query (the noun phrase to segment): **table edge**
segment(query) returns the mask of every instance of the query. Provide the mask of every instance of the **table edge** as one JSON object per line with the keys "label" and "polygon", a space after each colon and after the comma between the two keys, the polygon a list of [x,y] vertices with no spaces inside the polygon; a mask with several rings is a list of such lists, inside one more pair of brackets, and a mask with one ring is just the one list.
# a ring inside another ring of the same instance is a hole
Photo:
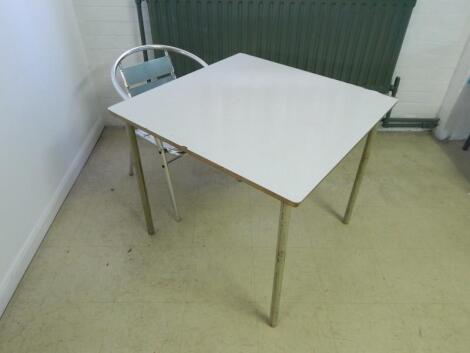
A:
{"label": "table edge", "polygon": [[315,188],[315,186],[300,202],[295,202],[285,198],[280,195],[275,193],[248,179],[223,167],[216,163],[192,151],[186,146],[182,146],[174,142],[131,121],[114,112],[108,108],[108,111],[114,116],[126,122],[126,123],[136,127],[176,147],[191,156],[237,179],[240,179],[251,186],[288,205],[295,208],[299,206],[305,199]]}

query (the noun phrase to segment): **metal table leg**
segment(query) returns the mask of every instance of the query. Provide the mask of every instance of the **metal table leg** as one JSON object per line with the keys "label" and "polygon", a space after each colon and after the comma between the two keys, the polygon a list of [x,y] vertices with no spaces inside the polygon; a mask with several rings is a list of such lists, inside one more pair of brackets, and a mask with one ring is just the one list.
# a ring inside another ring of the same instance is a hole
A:
{"label": "metal table leg", "polygon": [[[129,149],[129,170],[128,172],[129,176],[133,176],[134,175],[133,158],[133,151],[131,147]],[[127,133],[129,133],[129,129],[127,126],[126,129]]]}
{"label": "metal table leg", "polygon": [[140,155],[135,132],[135,128],[131,125],[127,124],[131,150],[132,152],[132,158],[133,162],[139,189],[140,195],[145,217],[148,233],[151,235],[155,233],[151,212],[150,204],[148,198],[144,177]]}
{"label": "metal table leg", "polygon": [[129,176],[133,176],[134,174],[133,166],[132,155],[133,154],[132,149],[130,149],[129,154],[129,170],[128,172]]}
{"label": "metal table leg", "polygon": [[364,171],[368,161],[370,152],[370,145],[373,138],[376,132],[376,127],[372,128],[367,136],[361,159],[359,165],[354,183],[350,196],[346,210],[343,220],[343,223],[348,224],[350,220],[352,211],[356,200],[359,189],[364,173]]}
{"label": "metal table leg", "polygon": [[272,327],[276,327],[278,323],[280,300],[283,277],[287,244],[288,232],[290,219],[291,207],[281,201],[278,230],[278,237],[276,254],[272,296],[270,316],[270,324]]}

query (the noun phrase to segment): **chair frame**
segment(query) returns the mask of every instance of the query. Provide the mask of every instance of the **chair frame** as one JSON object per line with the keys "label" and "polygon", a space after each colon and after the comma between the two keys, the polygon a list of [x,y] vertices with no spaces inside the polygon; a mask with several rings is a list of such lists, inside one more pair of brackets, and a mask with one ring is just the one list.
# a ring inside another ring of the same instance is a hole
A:
{"label": "chair frame", "polygon": [[[174,67],[169,52],[185,56],[191,59],[201,65],[201,67],[205,67],[209,66],[206,62],[197,56],[185,50],[171,46],[159,44],[149,44],[135,47],[126,51],[119,56],[114,63],[111,69],[111,77],[112,83],[119,96],[124,100],[130,99],[132,96],[125,76],[122,70],[121,64],[124,59],[132,55],[140,52],[145,53],[150,50],[163,51],[165,56],[169,59],[171,66],[170,76],[173,80],[177,78],[174,71]],[[143,138],[147,141],[156,145],[158,152],[161,157],[161,166],[165,173],[166,180],[173,206],[175,218],[177,221],[181,220],[178,210],[170,173],[167,165],[184,155],[184,151],[180,151],[174,148],[165,148],[161,140],[156,136],[152,136],[140,131],[136,131],[135,135]],[[133,176],[134,166],[134,160],[132,150],[130,150],[129,167],[129,175]],[[177,156],[172,159],[167,161],[166,154],[169,153]],[[123,88],[117,78],[118,72],[124,84]],[[147,56],[144,55],[144,61],[146,61]]]}

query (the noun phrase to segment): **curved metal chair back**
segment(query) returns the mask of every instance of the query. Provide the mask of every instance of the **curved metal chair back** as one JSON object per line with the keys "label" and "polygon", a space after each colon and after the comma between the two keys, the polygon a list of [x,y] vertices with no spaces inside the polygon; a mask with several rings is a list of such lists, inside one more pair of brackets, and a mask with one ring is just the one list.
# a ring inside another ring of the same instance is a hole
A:
{"label": "curved metal chair back", "polygon": [[[203,67],[209,66],[206,62],[197,56],[189,52],[179,48],[165,45],[154,44],[152,45],[143,45],[128,50],[119,56],[111,68],[111,78],[113,86],[122,99],[126,100],[134,96],[173,80],[176,79],[174,69],[169,52],[176,53],[189,58],[198,63]],[[161,156],[162,160],[162,167],[165,172],[168,187],[173,205],[176,220],[180,219],[169,171],[168,164],[174,161],[184,155],[184,151],[180,151],[170,145],[163,143],[159,138],[139,129],[132,129],[136,135],[143,138],[149,142],[156,145]],[[135,53],[143,53],[145,61],[139,64],[122,67],[123,60]],[[148,60],[147,51],[163,51],[163,56]],[[129,162],[129,175],[133,175],[134,165],[131,151]],[[167,153],[177,156],[169,161],[165,158]],[[119,74],[124,85],[121,85],[118,79]]]}
{"label": "curved metal chair back", "polygon": [[[165,45],[154,44],[152,45],[144,45],[132,48],[120,55],[113,65],[111,71],[111,77],[112,83],[117,92],[123,99],[127,99],[175,79],[176,77],[169,52],[173,52],[187,57],[197,62],[203,67],[209,66],[206,62],[197,56],[189,52],[179,48]],[[135,53],[147,52],[148,50],[159,51],[163,51],[164,55],[154,59],[150,59],[140,64],[124,67],[122,65],[123,60]],[[122,79],[124,87],[120,84],[117,77],[119,73]]]}

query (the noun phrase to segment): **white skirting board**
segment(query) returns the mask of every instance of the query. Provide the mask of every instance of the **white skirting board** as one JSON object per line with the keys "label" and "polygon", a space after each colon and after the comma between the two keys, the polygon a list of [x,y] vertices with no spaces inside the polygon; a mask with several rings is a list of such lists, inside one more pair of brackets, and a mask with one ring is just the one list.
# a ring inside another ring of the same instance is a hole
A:
{"label": "white skirting board", "polygon": [[0,316],[1,316],[13,294],[27,268],[56,215],[93,149],[103,129],[103,122],[99,118],[90,131],[76,156],[55,191],[50,201],[37,221],[7,272],[6,276],[0,280]]}

